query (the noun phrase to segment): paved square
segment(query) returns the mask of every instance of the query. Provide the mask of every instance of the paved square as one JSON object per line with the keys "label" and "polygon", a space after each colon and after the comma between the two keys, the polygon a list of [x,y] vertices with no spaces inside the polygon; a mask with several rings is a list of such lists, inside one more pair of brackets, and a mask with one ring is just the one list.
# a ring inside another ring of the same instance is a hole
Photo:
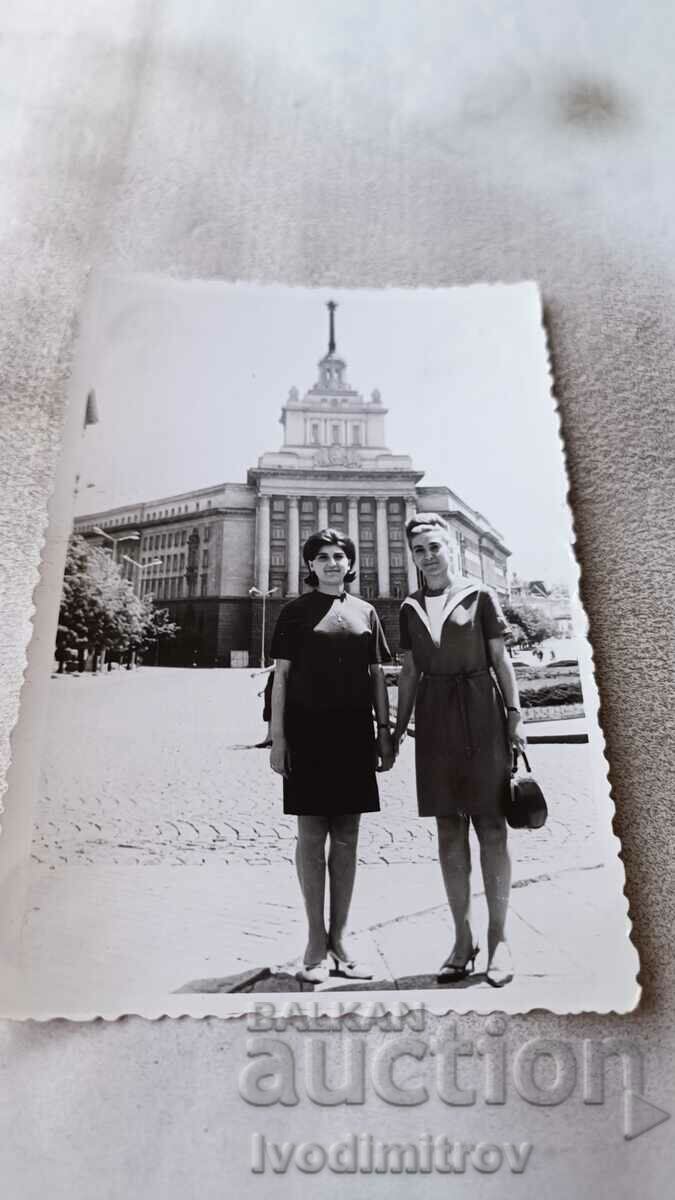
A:
{"label": "paved square", "polygon": [[[268,752],[252,748],[264,733],[259,692],[265,679],[245,671],[142,668],[137,671],[52,679],[41,789],[33,848],[33,859],[40,864],[199,865],[212,862],[269,865],[294,859],[295,819],[282,814],[280,779],[270,771]],[[513,833],[511,840],[518,875],[534,878],[566,867],[598,865],[603,859],[596,804],[589,781],[588,747],[584,745],[532,746],[529,758],[549,803],[550,819],[543,831]],[[413,743],[407,740],[393,772],[380,776],[381,813],[362,817],[359,860],[368,865],[432,863],[436,857],[435,822],[416,816]],[[349,765],[347,752],[341,765],[348,783]]]}
{"label": "paved square", "polygon": [[[32,1015],[136,1012],[153,1011],[202,1013],[205,995],[213,1013],[226,992],[250,979],[255,992],[298,991],[295,975],[305,945],[305,919],[294,867],[295,819],[282,815],[280,780],[270,771],[268,752],[254,748],[263,735],[259,678],[245,671],[147,669],[96,676],[53,678],[33,852],[34,860],[13,1012]],[[628,1009],[636,1002],[637,957],[630,943],[619,861],[613,856],[605,799],[594,796],[589,745],[533,745],[530,759],[549,801],[550,819],[543,831],[510,833],[514,882],[508,931],[518,969],[506,995],[492,990],[484,976],[486,911],[479,868],[472,873],[473,928],[483,948],[474,978],[443,991],[443,1004],[457,1011],[551,1007],[561,1011]],[[451,924],[436,856],[435,823],[416,816],[413,743],[407,740],[394,770],[380,777],[382,812],[363,816],[358,873],[351,918],[354,952],[376,970],[370,985],[331,977],[327,990],[436,988],[435,972],[451,947]],[[334,765],[349,777],[348,751]]]}

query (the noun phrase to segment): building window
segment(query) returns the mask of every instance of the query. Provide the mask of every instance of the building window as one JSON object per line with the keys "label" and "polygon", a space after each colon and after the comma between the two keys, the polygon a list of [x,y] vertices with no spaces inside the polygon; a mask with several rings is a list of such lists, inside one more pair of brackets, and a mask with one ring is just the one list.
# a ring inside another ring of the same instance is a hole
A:
{"label": "building window", "polygon": [[365,581],[361,580],[361,595],[366,599],[371,599],[375,598],[375,583],[369,580]]}
{"label": "building window", "polygon": [[200,593],[202,597],[207,595],[207,591],[208,577],[206,574],[201,574],[201,580]]}
{"label": "building window", "polygon": [[399,525],[392,525],[389,529],[389,539],[393,542],[403,542],[403,528]]}
{"label": "building window", "polygon": [[300,535],[302,541],[305,542],[310,538],[315,531],[313,526],[302,526]]}
{"label": "building window", "polygon": [[373,553],[369,552],[364,552],[360,557],[361,564],[364,569],[373,569],[375,566],[375,557]]}
{"label": "building window", "polygon": [[199,511],[200,506],[198,501],[197,503],[196,501],[195,507],[195,511]]}
{"label": "building window", "polygon": [[352,431],[352,441],[353,445],[361,445],[361,427],[358,425],[354,425]]}
{"label": "building window", "polygon": [[279,540],[284,541],[286,534],[285,526],[279,525],[273,525],[271,531],[271,536],[273,540]]}
{"label": "building window", "polygon": [[211,527],[208,525],[204,527],[203,536],[203,540],[206,544],[210,539],[210,531]]}
{"label": "building window", "polygon": [[181,545],[185,545],[186,544],[187,536],[187,531],[183,529],[181,536]]}
{"label": "building window", "polygon": [[320,428],[318,423],[312,423],[311,428],[311,440],[312,444],[317,445],[320,443]]}
{"label": "building window", "polygon": [[306,498],[301,500],[301,511],[304,513],[314,513],[315,506],[315,502],[311,499]]}
{"label": "building window", "polygon": [[373,514],[373,501],[369,499],[362,499],[360,502],[360,510],[362,514]]}
{"label": "building window", "polygon": [[402,568],[404,564],[403,561],[403,557],[402,553],[398,552],[392,552],[390,556],[390,564],[392,568]]}
{"label": "building window", "polygon": [[336,423],[331,425],[331,436],[333,444],[339,444],[341,439],[340,438],[340,425]]}
{"label": "building window", "polygon": [[213,501],[209,500],[207,502],[207,508],[211,508],[212,502]]}
{"label": "building window", "polygon": [[388,504],[388,509],[390,513],[394,513],[399,514],[401,511],[401,501],[398,499],[389,499]]}
{"label": "building window", "polygon": [[202,556],[202,568],[208,568],[209,564],[209,557],[208,550],[204,549]]}
{"label": "building window", "polygon": [[166,534],[162,534],[164,535],[161,535],[161,548],[165,548],[167,543],[167,539]]}
{"label": "building window", "polygon": [[271,551],[270,558],[270,565],[273,567],[283,567],[285,564],[285,554],[281,551],[277,550],[275,551]]}
{"label": "building window", "polygon": [[363,542],[374,542],[374,527],[365,525],[360,528],[360,540]]}
{"label": "building window", "polygon": [[172,516],[175,515],[175,507],[171,508],[171,514]]}
{"label": "building window", "polygon": [[185,563],[185,554],[183,551],[180,555],[180,557],[179,568],[182,573],[184,571]]}
{"label": "building window", "polygon": [[276,514],[284,514],[286,510],[286,504],[285,499],[281,498],[275,498],[272,502],[272,512]]}
{"label": "building window", "polygon": [[172,562],[172,568],[174,572],[178,570],[178,555],[174,553],[173,555]]}
{"label": "building window", "polygon": [[341,500],[334,500],[330,502],[330,506],[332,513],[342,516],[344,512],[344,502]]}

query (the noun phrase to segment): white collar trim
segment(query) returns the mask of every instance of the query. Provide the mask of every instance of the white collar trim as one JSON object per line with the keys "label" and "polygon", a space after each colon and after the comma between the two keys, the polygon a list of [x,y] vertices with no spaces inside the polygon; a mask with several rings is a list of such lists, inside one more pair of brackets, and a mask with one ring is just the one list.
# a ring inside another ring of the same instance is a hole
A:
{"label": "white collar trim", "polygon": [[[470,584],[458,592],[451,595],[446,596],[442,610],[441,629],[458,604],[469,596],[479,591],[479,585]],[[430,636],[433,636],[427,611],[414,596],[408,596],[403,602],[403,606],[408,605],[415,611],[425,626]]]}

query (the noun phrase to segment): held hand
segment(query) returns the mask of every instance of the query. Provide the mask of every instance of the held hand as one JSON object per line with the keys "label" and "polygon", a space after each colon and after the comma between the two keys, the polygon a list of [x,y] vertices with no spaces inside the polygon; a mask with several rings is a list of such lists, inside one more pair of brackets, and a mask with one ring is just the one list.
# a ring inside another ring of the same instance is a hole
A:
{"label": "held hand", "polygon": [[389,730],[382,729],[378,731],[377,742],[378,764],[376,768],[377,772],[384,772],[389,770],[393,767],[395,758],[394,747],[392,736]]}
{"label": "held hand", "polygon": [[270,765],[272,770],[284,777],[288,777],[289,771],[289,758],[287,745],[284,738],[278,738],[274,740],[270,754]]}
{"label": "held hand", "polygon": [[508,735],[510,744],[512,748],[520,751],[525,750],[527,744],[524,724],[521,714],[508,712]]}

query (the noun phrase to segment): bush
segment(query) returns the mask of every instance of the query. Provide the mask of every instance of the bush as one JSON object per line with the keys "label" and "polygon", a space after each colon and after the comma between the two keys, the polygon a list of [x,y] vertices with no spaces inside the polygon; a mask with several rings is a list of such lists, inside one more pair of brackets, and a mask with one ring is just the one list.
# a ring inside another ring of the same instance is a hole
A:
{"label": "bush", "polygon": [[537,688],[523,687],[520,691],[520,699],[522,707],[526,708],[556,706],[583,703],[583,697],[580,680],[568,683],[552,683],[548,686],[542,686]]}

